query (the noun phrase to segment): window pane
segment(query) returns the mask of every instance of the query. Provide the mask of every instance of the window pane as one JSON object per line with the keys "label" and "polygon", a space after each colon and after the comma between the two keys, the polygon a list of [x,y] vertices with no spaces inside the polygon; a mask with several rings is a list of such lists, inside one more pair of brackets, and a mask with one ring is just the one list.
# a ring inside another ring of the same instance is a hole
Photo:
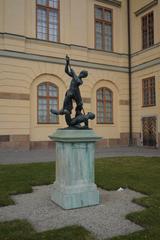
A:
{"label": "window pane", "polygon": [[99,89],[97,92],[97,98],[98,100],[102,100],[103,99],[102,90],[103,89]]}
{"label": "window pane", "polygon": [[38,91],[38,95],[41,96],[47,96],[47,85],[45,84],[41,84],[40,86],[39,84]]}
{"label": "window pane", "polygon": [[144,79],[143,82],[143,105],[146,106],[155,105],[156,103],[155,88],[155,78],[147,78],[149,79]]}
{"label": "window pane", "polygon": [[58,123],[58,116],[55,115],[50,113],[50,117],[49,122],[52,123]]}
{"label": "window pane", "polygon": [[47,38],[47,15],[46,10],[42,9],[37,9],[37,37],[40,39],[46,40]]}
{"label": "window pane", "polygon": [[37,38],[44,40],[55,41],[56,43],[59,39],[59,20],[58,22],[59,15],[59,11],[58,7],[59,1],[57,0],[48,0],[44,1],[38,1],[37,3],[44,6],[40,7],[42,6],[37,5]]}
{"label": "window pane", "polygon": [[96,34],[95,45],[97,49],[102,49],[108,51],[112,51],[112,15],[112,10],[104,8],[105,7],[97,7],[95,10],[95,28]]}
{"label": "window pane", "polygon": [[58,41],[58,12],[56,11],[50,11],[49,14],[49,40],[52,41]]}
{"label": "window pane", "polygon": [[105,50],[111,51],[112,49],[112,26],[110,25],[106,25],[105,23],[104,28],[104,42]]}
{"label": "window pane", "polygon": [[105,88],[102,88],[97,91],[97,122],[100,123],[112,123],[113,114],[112,113],[112,93],[109,89]]}
{"label": "window pane", "polygon": [[53,97],[57,97],[58,93],[57,95],[57,88],[55,86],[49,85],[49,96]]}
{"label": "window pane", "polygon": [[[58,100],[56,99],[50,99],[49,102],[49,107],[50,111],[51,109],[58,110]],[[49,119],[50,123],[57,123],[58,121],[58,116],[55,115],[50,113],[49,115]]]}
{"label": "window pane", "polygon": [[107,90],[109,89],[104,89],[104,94],[105,100],[110,101],[112,100],[112,95],[111,91]]}
{"label": "window pane", "polygon": [[96,23],[96,48],[98,49],[102,49],[102,24],[100,23]]}
{"label": "window pane", "polygon": [[37,0],[37,4],[44,5],[44,6],[47,5],[47,0]]}
{"label": "window pane", "polygon": [[154,43],[154,15],[152,11],[150,14],[149,12],[146,16],[142,17],[142,35],[143,49],[144,49],[153,45]]}
{"label": "window pane", "polygon": [[149,37],[148,42],[149,40],[149,46],[152,46],[154,43],[154,23],[153,25],[154,22],[153,17],[153,13],[151,13],[150,15],[149,13],[148,20],[148,31]]}
{"label": "window pane", "polygon": [[49,6],[53,8],[58,8],[58,0],[49,0]]}
{"label": "window pane", "polygon": [[38,122],[41,123],[46,123],[47,121],[47,119],[45,115],[40,115],[42,116],[38,116]]}
{"label": "window pane", "polygon": [[104,18],[106,21],[110,21],[111,23],[112,19],[112,12],[108,10],[105,10],[104,13]]}
{"label": "window pane", "polygon": [[50,109],[58,110],[58,103],[57,99],[50,99],[49,101],[50,107]]}
{"label": "window pane", "polygon": [[50,10],[49,13],[49,23],[54,25],[55,23],[57,26],[58,22],[58,14],[57,10]]}
{"label": "window pane", "polygon": [[53,109],[58,110],[58,88],[52,84],[50,83],[43,83],[38,86],[38,122],[41,123],[58,123],[58,116],[56,116],[50,113],[50,110]]}
{"label": "window pane", "polygon": [[102,19],[102,9],[100,8],[96,8],[96,18],[101,19]]}
{"label": "window pane", "polygon": [[38,100],[39,104],[39,108],[41,106],[47,106],[47,100],[44,98],[39,98],[39,102]]}
{"label": "window pane", "polygon": [[47,101],[48,100],[39,98],[38,101],[38,122],[43,123],[47,122]]}

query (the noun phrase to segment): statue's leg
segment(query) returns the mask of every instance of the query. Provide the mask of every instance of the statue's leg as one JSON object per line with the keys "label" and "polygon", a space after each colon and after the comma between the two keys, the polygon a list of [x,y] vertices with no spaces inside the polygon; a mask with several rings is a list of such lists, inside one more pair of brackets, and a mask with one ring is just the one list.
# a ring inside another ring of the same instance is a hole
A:
{"label": "statue's leg", "polygon": [[52,109],[49,111],[53,114],[58,115],[64,115],[65,114],[63,110],[64,109],[58,110],[60,111]]}
{"label": "statue's leg", "polygon": [[70,112],[66,110],[65,116],[65,120],[68,126],[72,126],[71,121],[72,121]]}
{"label": "statue's leg", "polygon": [[71,113],[73,108],[72,96],[69,91],[67,91],[65,97],[63,105],[63,108],[64,112],[67,111],[69,111],[71,115]]}
{"label": "statue's leg", "polygon": [[51,113],[57,115],[65,115],[67,111],[68,112],[71,114],[73,107],[72,99],[71,94],[70,95],[68,90],[65,95],[65,98],[63,104],[63,108],[59,110],[57,110],[51,109]]}
{"label": "statue's leg", "polygon": [[77,106],[76,107],[75,111],[76,113],[75,117],[78,117],[76,116],[83,114],[81,112],[83,108],[83,102],[82,101],[77,103],[76,101]]}

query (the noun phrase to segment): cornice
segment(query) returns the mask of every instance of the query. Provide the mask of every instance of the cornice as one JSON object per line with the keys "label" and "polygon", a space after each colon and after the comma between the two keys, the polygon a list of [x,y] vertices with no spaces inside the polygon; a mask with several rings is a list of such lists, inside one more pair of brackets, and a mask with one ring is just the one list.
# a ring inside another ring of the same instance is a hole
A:
{"label": "cornice", "polygon": [[117,0],[97,0],[95,1],[104,3],[118,7],[121,7],[121,2]]}
{"label": "cornice", "polygon": [[92,51],[92,52],[94,51],[98,52],[102,54],[106,54],[119,57],[126,57],[129,55],[126,53],[122,53],[111,51],[102,50],[94,48],[90,48],[85,46],[73,44],[69,44],[61,42],[53,42],[45,40],[34,38],[29,37],[21,35],[5,32],[0,32],[0,37],[3,38],[7,37],[8,38],[12,39],[16,39],[24,41],[32,41],[37,43],[46,45],[51,46],[54,44],[55,46],[64,48],[68,47],[69,48],[78,48],[83,50]]}
{"label": "cornice", "polygon": [[[46,56],[35,54],[28,53],[22,52],[13,51],[9,50],[0,50],[0,57],[4,57],[20,59],[32,61],[43,62],[57,64],[64,65],[65,63],[65,59],[56,57]],[[74,59],[70,62],[73,66],[89,68],[93,69],[106,70],[117,72],[129,73],[128,72],[128,67],[122,66],[113,65],[107,64],[96,63],[87,61],[75,60]]]}
{"label": "cornice", "polygon": [[154,6],[158,4],[158,0],[154,0],[152,1],[141,8],[136,11],[135,14],[137,16],[141,15],[142,14],[153,7]]}

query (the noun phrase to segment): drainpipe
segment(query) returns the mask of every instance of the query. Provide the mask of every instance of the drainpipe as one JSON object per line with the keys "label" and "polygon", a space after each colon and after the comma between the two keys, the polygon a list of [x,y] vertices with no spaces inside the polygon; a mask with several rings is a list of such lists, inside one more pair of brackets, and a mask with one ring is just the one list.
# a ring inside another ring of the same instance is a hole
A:
{"label": "drainpipe", "polygon": [[133,143],[132,125],[132,81],[131,64],[131,30],[130,13],[130,0],[127,0],[127,8],[128,24],[128,68],[129,70],[128,74],[129,80],[129,145],[132,145]]}

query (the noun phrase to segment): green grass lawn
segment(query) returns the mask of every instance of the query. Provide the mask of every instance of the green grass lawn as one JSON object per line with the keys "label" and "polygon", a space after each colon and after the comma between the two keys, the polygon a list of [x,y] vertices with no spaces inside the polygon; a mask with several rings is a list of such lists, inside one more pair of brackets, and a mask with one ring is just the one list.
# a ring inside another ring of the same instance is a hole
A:
{"label": "green grass lawn", "polygon": [[[96,183],[98,186],[107,190],[115,190],[120,187],[127,187],[136,191],[149,195],[140,199],[134,199],[135,202],[146,207],[146,209],[140,212],[130,214],[125,217],[144,227],[144,231],[137,232],[126,236],[112,238],[112,240],[160,240],[160,158],[129,157],[114,158],[100,159],[96,160]],[[14,204],[10,197],[11,194],[27,193],[32,191],[32,186],[51,184],[55,178],[55,167],[54,163],[36,163],[34,164],[2,165],[0,165],[0,206],[5,206],[10,204]],[[75,240],[94,240],[93,236],[88,231],[81,227],[77,226],[68,227],[58,230],[47,231],[42,233],[37,233],[27,221],[20,221],[19,220],[10,222],[0,223],[0,240]]]}

